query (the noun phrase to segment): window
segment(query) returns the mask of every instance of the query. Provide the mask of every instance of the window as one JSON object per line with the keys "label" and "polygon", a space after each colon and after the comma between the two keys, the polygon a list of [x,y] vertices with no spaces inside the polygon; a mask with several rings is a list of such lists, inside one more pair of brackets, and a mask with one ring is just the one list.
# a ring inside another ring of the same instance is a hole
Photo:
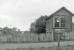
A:
{"label": "window", "polygon": [[61,28],[64,28],[65,26],[65,20],[62,16],[61,21]]}
{"label": "window", "polygon": [[60,22],[58,18],[55,18],[55,27],[59,27],[59,22]]}
{"label": "window", "polygon": [[55,27],[58,28],[64,28],[65,26],[65,21],[64,17],[59,17],[55,18]]}

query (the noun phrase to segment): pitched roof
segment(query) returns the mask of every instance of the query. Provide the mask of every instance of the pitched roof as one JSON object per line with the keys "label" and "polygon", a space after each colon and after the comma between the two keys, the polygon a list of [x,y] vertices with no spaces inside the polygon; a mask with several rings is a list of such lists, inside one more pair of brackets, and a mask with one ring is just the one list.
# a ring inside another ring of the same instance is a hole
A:
{"label": "pitched roof", "polygon": [[47,20],[51,18],[52,16],[53,18],[53,15],[62,10],[62,9],[67,11],[69,13],[73,15],[74,15],[74,14],[64,7],[61,8],[49,16]]}

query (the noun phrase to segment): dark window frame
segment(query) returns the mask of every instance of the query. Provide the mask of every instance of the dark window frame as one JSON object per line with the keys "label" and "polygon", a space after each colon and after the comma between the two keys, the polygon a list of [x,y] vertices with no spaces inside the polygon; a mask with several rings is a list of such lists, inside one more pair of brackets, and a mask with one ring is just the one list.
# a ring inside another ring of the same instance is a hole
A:
{"label": "dark window frame", "polygon": [[[65,28],[65,19],[63,15],[62,17],[57,17],[55,18],[55,25],[54,25],[55,28],[60,28],[61,27],[61,28]],[[57,21],[57,20],[59,20]],[[59,22],[58,22],[59,21]]]}

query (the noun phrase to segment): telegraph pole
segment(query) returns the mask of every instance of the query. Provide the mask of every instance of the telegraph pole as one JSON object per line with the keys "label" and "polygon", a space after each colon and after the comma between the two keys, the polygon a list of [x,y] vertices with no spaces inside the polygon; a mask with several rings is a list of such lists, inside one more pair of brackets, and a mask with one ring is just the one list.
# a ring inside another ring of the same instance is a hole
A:
{"label": "telegraph pole", "polygon": [[58,48],[60,48],[60,34],[58,34]]}

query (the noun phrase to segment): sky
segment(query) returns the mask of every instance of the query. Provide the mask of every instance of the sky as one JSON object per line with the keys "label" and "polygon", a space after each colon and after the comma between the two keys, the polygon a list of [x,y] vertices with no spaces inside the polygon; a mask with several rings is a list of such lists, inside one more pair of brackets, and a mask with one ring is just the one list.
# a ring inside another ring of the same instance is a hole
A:
{"label": "sky", "polygon": [[12,28],[15,27],[21,30],[22,31],[24,31],[29,30],[31,22],[32,23],[33,22],[42,15],[48,15],[48,16],[60,8],[64,6],[65,7],[68,9],[70,10],[68,11],[72,11],[70,12],[74,13],[74,0],[0,0],[0,27],[8,27]]}

